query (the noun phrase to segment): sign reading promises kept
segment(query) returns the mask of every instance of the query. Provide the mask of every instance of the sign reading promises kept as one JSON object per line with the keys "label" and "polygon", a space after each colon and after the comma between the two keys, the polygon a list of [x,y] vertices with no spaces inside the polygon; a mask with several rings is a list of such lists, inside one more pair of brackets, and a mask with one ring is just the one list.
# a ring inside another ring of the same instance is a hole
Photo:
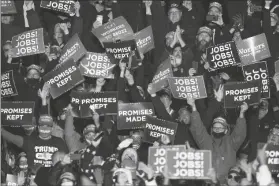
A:
{"label": "sign reading promises kept", "polygon": [[154,41],[153,33],[152,28],[153,27],[149,26],[144,29],[138,32],[134,35],[138,50],[141,54],[145,54],[146,53],[154,48],[155,48]]}
{"label": "sign reading promises kept", "polygon": [[117,128],[118,130],[129,129],[144,128],[144,125],[146,121],[146,117],[147,115],[151,115],[151,116],[155,115],[154,110],[153,104],[151,103],[124,103],[118,105],[118,109]]}
{"label": "sign reading promises kept", "polygon": [[192,77],[174,77],[168,78],[169,84],[173,97],[179,99],[187,99],[187,97],[198,99],[206,98],[207,96],[206,90],[204,82],[203,76],[196,76]]}
{"label": "sign reading promises kept", "polygon": [[[272,174],[278,174],[279,172],[279,145],[268,144],[265,151],[266,152],[267,162],[268,167]],[[258,149],[262,149],[264,145],[264,143],[258,143]]]}
{"label": "sign reading promises kept", "polygon": [[167,161],[168,175],[170,179],[210,179],[210,178],[206,176],[210,168],[212,167],[211,162],[212,164],[211,151],[207,150],[189,150],[183,151],[185,150],[181,151],[167,151]]}
{"label": "sign reading promises kept", "polygon": [[235,65],[239,63],[240,63],[240,58],[239,58],[235,43],[234,41],[233,41],[222,44],[213,46],[206,49],[207,55],[207,59],[209,63],[211,68],[216,69],[224,68],[227,67]]}
{"label": "sign reading promises kept", "polygon": [[1,105],[1,117],[2,125],[7,126],[22,126],[22,125],[26,126],[31,125],[32,121],[33,113],[34,115],[34,110],[35,102],[19,102],[3,101]]}
{"label": "sign reading promises kept", "polygon": [[48,73],[43,77],[44,81],[50,84],[50,93],[53,99],[54,99],[58,97],[84,81],[84,77],[81,75],[80,71],[76,66],[73,60],[69,60],[69,61],[62,64],[58,66],[55,69]]}
{"label": "sign reading promises kept", "polygon": [[17,13],[15,5],[13,0],[1,0],[1,14],[15,14]]}
{"label": "sign reading promises kept", "polygon": [[73,13],[75,13],[75,1],[71,0],[42,0],[40,6],[41,7],[46,9],[50,9],[56,11],[70,14]]}
{"label": "sign reading promises kept", "polygon": [[4,97],[9,97],[13,96],[18,95],[14,80],[13,74],[13,70],[9,70],[11,71],[8,71],[2,74],[1,79],[1,96]]}
{"label": "sign reading promises kept", "polygon": [[19,57],[26,56],[43,53],[45,52],[44,40],[43,35],[43,28],[38,29],[32,30],[31,30],[15,36],[12,39],[12,46],[13,56],[14,58]]}

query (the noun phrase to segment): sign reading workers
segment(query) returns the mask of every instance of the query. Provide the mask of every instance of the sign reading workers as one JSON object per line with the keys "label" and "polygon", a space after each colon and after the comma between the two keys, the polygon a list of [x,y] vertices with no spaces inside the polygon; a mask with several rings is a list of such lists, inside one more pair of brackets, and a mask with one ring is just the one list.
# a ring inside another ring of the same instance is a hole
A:
{"label": "sign reading workers", "polygon": [[17,13],[15,5],[14,0],[1,0],[1,14],[15,14]]}
{"label": "sign reading workers", "polygon": [[152,28],[153,27],[149,26],[144,29],[136,33],[135,34],[134,36],[138,50],[141,54],[144,54],[151,50],[155,48],[154,41],[153,33]]}
{"label": "sign reading workers", "polygon": [[76,66],[73,60],[70,60],[56,67],[55,69],[48,73],[43,77],[44,81],[50,84],[50,93],[53,99],[57,98],[71,89],[84,81],[84,77],[81,75],[80,71]]}
{"label": "sign reading workers", "polygon": [[235,42],[234,41],[230,41],[232,42],[229,42],[218,45],[213,46],[206,49],[207,55],[207,59],[209,63],[211,68],[216,69],[224,68],[227,67],[235,65],[241,62],[237,51]]}
{"label": "sign reading workers", "polygon": [[59,60],[59,63],[63,63],[69,60],[69,59],[73,59],[75,63],[76,62],[84,56],[87,52],[84,46],[80,40],[78,36],[78,34],[75,34],[67,43],[63,48],[61,54],[61,56]]}
{"label": "sign reading workers", "polygon": [[121,104],[118,104],[118,111],[117,124],[117,128],[118,130],[131,129],[135,129],[142,128],[146,127],[144,125],[146,121],[146,116],[149,115],[153,116],[155,115],[154,108],[152,103],[125,103]]}
{"label": "sign reading workers", "polygon": [[249,82],[234,82],[226,83],[224,86],[224,104],[225,108],[237,108],[235,107],[242,105],[244,101],[245,102],[249,105],[255,104],[259,102],[261,95],[261,85],[259,81],[253,81]]}
{"label": "sign reading workers", "polygon": [[169,85],[172,93],[173,97],[179,99],[187,99],[187,97],[198,99],[206,98],[207,96],[206,90],[204,82],[203,76],[194,76],[192,77],[174,77],[168,78]]}
{"label": "sign reading workers", "polygon": [[122,41],[126,40],[130,40],[133,36],[134,33],[131,27],[123,16],[120,16],[101,26],[97,28],[92,30],[92,33],[98,38],[101,43],[108,42],[112,42],[116,40],[120,40]]}
{"label": "sign reading workers", "polygon": [[111,63],[109,57],[104,53],[99,53],[87,52],[86,56],[82,59],[79,67],[82,74],[83,75],[88,77],[99,78],[99,77],[109,79],[113,79],[114,77],[113,73],[112,75],[112,71],[116,65]]}
{"label": "sign reading workers", "polygon": [[12,46],[13,56],[14,58],[19,57],[26,56],[43,53],[45,52],[44,40],[43,33],[43,28],[38,29],[32,30],[31,30],[15,36],[12,39]]}
{"label": "sign reading workers", "polygon": [[264,34],[257,35],[235,43],[238,49],[238,51],[242,64],[248,64],[268,58],[271,56],[269,48],[265,34],[263,33]]}
{"label": "sign reading workers", "polygon": [[212,166],[212,160],[211,151],[207,150],[188,150],[184,151],[167,151],[167,161],[168,175],[170,179],[210,179],[207,175],[207,174]]}
{"label": "sign reading workers", "polygon": [[243,71],[246,81],[248,81],[261,80],[262,84],[262,93],[261,98],[270,98],[269,81],[269,76],[266,62],[258,62],[260,63],[255,63],[248,65],[243,66]]}
{"label": "sign reading workers", "polygon": [[18,95],[18,94],[14,80],[13,74],[13,70],[9,70],[11,71],[4,72],[1,77],[1,97],[9,97]]}
{"label": "sign reading workers", "polygon": [[52,10],[69,14],[71,14],[75,13],[75,1],[71,0],[42,0],[40,6],[41,7],[43,8]]}
{"label": "sign reading workers", "polygon": [[33,113],[34,115],[34,110],[35,102],[17,102],[7,101],[3,101],[1,104],[1,117],[2,125],[7,126],[22,126],[22,125],[26,126],[31,125],[32,121]]}
{"label": "sign reading workers", "polygon": [[160,173],[164,173],[164,169],[167,161],[167,151],[183,152],[187,150],[186,149],[185,145],[171,145],[169,146],[150,147],[149,146],[148,157],[148,165],[151,166],[152,169],[156,175],[159,175]]}
{"label": "sign reading workers", "polygon": [[163,120],[147,115],[146,117],[146,121],[145,125],[143,141],[154,144],[154,142],[159,140],[164,135],[168,136],[170,138],[171,144],[173,144],[175,137],[175,136],[177,129],[178,124],[173,122]]}
{"label": "sign reading workers", "polygon": [[[268,144],[266,148],[266,149],[265,153],[266,151],[267,163],[268,167],[272,174],[279,174],[279,145]],[[264,145],[264,143],[258,143],[258,149],[262,149]]]}

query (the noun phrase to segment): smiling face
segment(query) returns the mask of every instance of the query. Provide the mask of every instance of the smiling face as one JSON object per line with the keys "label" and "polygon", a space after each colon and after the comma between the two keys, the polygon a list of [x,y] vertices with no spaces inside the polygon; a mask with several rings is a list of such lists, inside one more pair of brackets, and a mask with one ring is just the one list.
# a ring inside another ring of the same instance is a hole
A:
{"label": "smiling face", "polygon": [[177,8],[171,8],[168,13],[168,17],[169,19],[172,23],[176,23],[180,21],[182,14],[182,12]]}
{"label": "smiling face", "polygon": [[38,129],[39,133],[39,136],[43,139],[49,139],[47,138],[51,137],[52,127],[48,125],[39,125]]}
{"label": "smiling face", "polygon": [[201,33],[197,36],[196,41],[197,48],[201,51],[205,51],[206,48],[210,46],[211,40],[211,38],[209,34],[204,32]]}

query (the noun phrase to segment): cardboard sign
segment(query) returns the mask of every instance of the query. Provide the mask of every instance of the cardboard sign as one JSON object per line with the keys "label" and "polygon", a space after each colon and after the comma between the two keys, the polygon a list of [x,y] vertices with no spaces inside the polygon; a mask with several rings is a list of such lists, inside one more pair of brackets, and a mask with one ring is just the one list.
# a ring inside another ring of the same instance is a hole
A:
{"label": "cardboard sign", "polygon": [[207,55],[207,59],[209,63],[211,68],[216,69],[224,68],[227,67],[235,65],[240,63],[240,59],[237,50],[236,45],[234,41],[230,41],[232,42],[229,42],[218,45],[213,46],[206,49]]}
{"label": "cardboard sign", "polygon": [[148,115],[154,116],[155,115],[154,108],[152,103],[124,103],[118,105],[118,111],[117,124],[117,128],[118,130],[129,129],[136,129],[143,128],[145,127],[146,117]]}
{"label": "cardboard sign", "polygon": [[71,0],[42,0],[40,6],[42,8],[48,9],[52,10],[69,14],[74,14],[75,12],[75,1]]}
{"label": "cardboard sign", "polygon": [[71,100],[72,111],[73,117],[79,117],[81,116],[80,105],[78,101],[78,103],[74,100],[79,100],[80,98],[80,92],[76,91],[77,90],[72,90],[70,94]]}
{"label": "cardboard sign", "polygon": [[169,85],[172,93],[173,97],[179,99],[187,99],[187,97],[198,99],[206,98],[207,96],[206,88],[205,87],[203,76],[195,76],[193,77],[174,77],[168,78]]}
{"label": "cardboard sign", "polygon": [[[268,144],[266,148],[266,149],[265,153],[266,151],[267,163],[268,167],[272,174],[279,174],[279,145]],[[264,145],[264,143],[258,143],[258,149],[262,149]]]}
{"label": "cardboard sign", "polygon": [[84,81],[84,77],[82,75],[80,71],[76,66],[73,60],[72,59],[58,66],[50,72],[48,73],[43,77],[44,81],[50,84],[50,93],[53,99],[57,98],[71,89]]}
{"label": "cardboard sign", "polygon": [[26,126],[31,125],[34,112],[35,102],[17,102],[7,101],[3,101],[1,105],[1,117],[2,125],[7,126],[22,126],[22,125]]}
{"label": "cardboard sign", "polygon": [[269,80],[269,76],[266,62],[258,62],[260,63],[256,63],[248,65],[243,66],[243,71],[246,81],[251,81],[258,80],[262,82],[262,93],[261,98],[270,98]]}
{"label": "cardboard sign", "polygon": [[2,74],[1,79],[1,97],[9,97],[18,95],[18,94],[14,80],[13,74],[13,70],[9,70],[11,71],[8,71]]}
{"label": "cardboard sign", "polygon": [[18,177],[14,175],[10,174],[7,174],[6,179],[6,185],[9,186],[18,186]]}
{"label": "cardboard sign", "polygon": [[164,170],[167,160],[167,151],[172,150],[170,151],[181,152],[187,151],[185,145],[171,145],[169,146],[149,147],[148,156],[148,165],[152,167],[152,169],[156,175],[160,175],[159,174],[164,172]]}
{"label": "cardboard sign", "polygon": [[124,17],[122,16],[120,16],[101,26],[97,28],[92,30],[92,33],[98,38],[101,43],[108,42],[112,42],[116,40],[120,40],[122,41],[129,40],[134,37],[133,36],[134,33],[131,27]]}
{"label": "cardboard sign", "polygon": [[210,179],[210,178],[206,176],[209,170],[212,166],[212,158],[211,151],[207,150],[187,150],[185,151],[167,151],[167,163],[168,173],[169,179],[198,179],[196,180]]}
{"label": "cardboard sign", "polygon": [[275,62],[275,73],[279,72],[279,60],[278,60],[276,61]]}
{"label": "cardboard sign", "polygon": [[138,50],[141,54],[144,54],[151,50],[155,48],[154,41],[153,33],[152,28],[153,27],[149,26],[144,29],[136,33],[135,34],[134,36]]}
{"label": "cardboard sign", "polygon": [[59,63],[63,63],[70,59],[73,59],[75,63],[76,62],[84,56],[87,52],[84,46],[80,40],[78,34],[75,34],[67,43],[63,48],[61,54],[61,56],[59,60]]}
{"label": "cardboard sign", "polygon": [[13,58],[19,57],[26,56],[43,53],[45,52],[44,39],[43,32],[43,28],[41,28],[39,29],[31,30],[18,35],[12,37],[12,44]]}
{"label": "cardboard sign", "polygon": [[153,87],[155,92],[157,92],[168,86],[168,79],[169,77],[173,77],[172,69],[169,57],[168,59],[161,63],[161,64],[157,69],[157,70],[154,76],[152,81]]}
{"label": "cardboard sign", "polygon": [[109,79],[114,79],[114,74],[111,73],[115,66],[116,65],[111,63],[109,57],[104,53],[99,53],[87,52],[87,53],[83,59],[82,59],[79,67],[82,74],[83,75],[88,77],[99,78],[99,77]]}
{"label": "cardboard sign", "polygon": [[238,49],[238,51],[242,64],[249,64],[255,62],[271,57],[270,51],[269,48],[265,34],[263,33],[264,34],[257,35],[235,43]]}
{"label": "cardboard sign", "polygon": [[249,105],[259,103],[261,95],[261,86],[260,81],[253,81],[249,82],[234,82],[226,83],[224,86],[224,100],[225,108],[237,108],[235,107],[242,105],[244,101],[245,102]]}
{"label": "cardboard sign", "polygon": [[178,124],[173,122],[163,120],[150,116],[147,115],[146,117],[146,121],[145,125],[143,141],[153,144],[156,140],[157,141],[161,139],[161,136],[166,135],[170,138],[171,144],[173,144],[175,137],[177,129]]}
{"label": "cardboard sign", "polygon": [[1,0],[1,14],[15,14],[17,13],[15,5],[14,0]]}

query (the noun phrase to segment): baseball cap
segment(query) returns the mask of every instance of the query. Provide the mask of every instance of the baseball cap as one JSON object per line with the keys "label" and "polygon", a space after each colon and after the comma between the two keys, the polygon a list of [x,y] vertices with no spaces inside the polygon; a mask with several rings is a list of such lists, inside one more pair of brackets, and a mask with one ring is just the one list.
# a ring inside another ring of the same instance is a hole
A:
{"label": "baseball cap", "polygon": [[209,27],[205,26],[201,27],[200,27],[197,34],[198,35],[202,33],[206,33],[210,36],[212,36],[212,31]]}
{"label": "baseball cap", "polygon": [[228,128],[229,125],[228,124],[226,120],[227,119],[225,119],[221,117],[218,117],[213,120],[213,125],[216,123],[220,123],[221,124],[225,127]]}
{"label": "baseball cap", "polygon": [[90,124],[86,126],[83,131],[83,135],[85,135],[89,133],[90,132],[91,132],[95,133],[96,131],[96,126],[94,124]]}
{"label": "baseball cap", "polygon": [[51,116],[47,115],[41,115],[38,121],[39,125],[43,126],[47,125],[45,126],[49,126],[52,127],[53,125],[53,118]]}

